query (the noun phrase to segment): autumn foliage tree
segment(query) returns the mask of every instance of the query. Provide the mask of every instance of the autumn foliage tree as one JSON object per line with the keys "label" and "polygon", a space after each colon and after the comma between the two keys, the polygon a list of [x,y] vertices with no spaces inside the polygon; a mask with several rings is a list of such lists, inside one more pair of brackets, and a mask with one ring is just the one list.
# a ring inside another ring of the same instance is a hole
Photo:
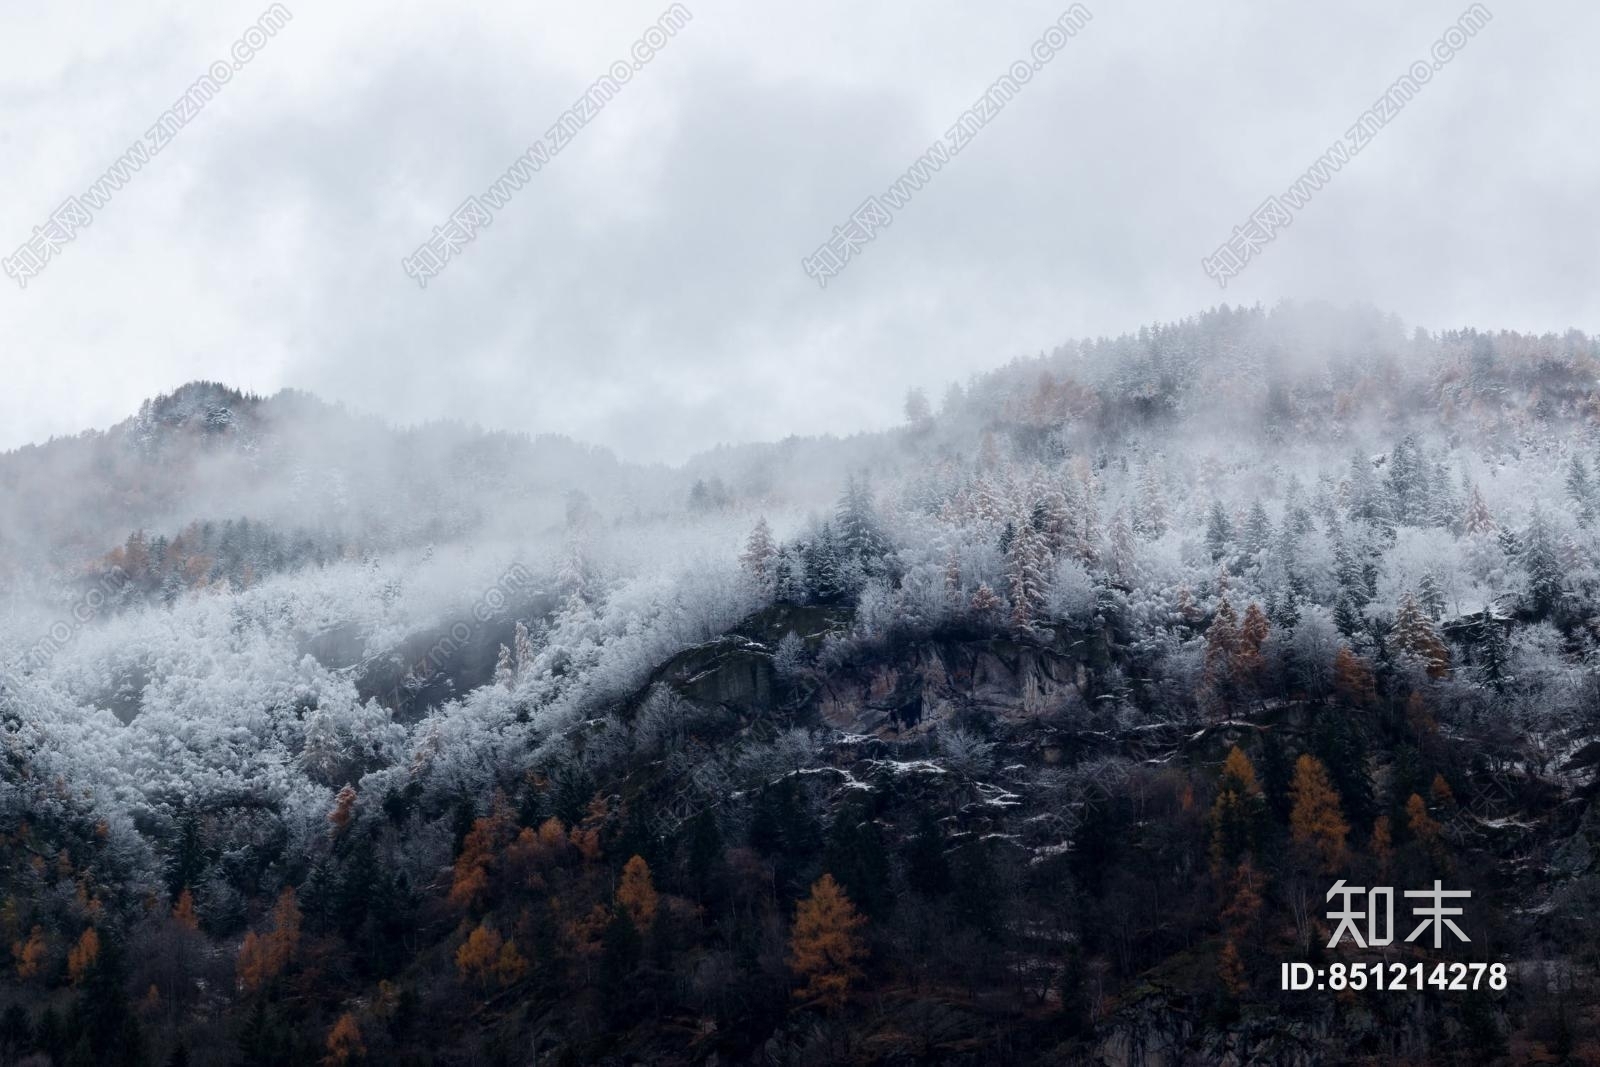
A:
{"label": "autumn foliage tree", "polygon": [[1454,807],[1455,800],[1453,791],[1442,774],[1436,773],[1430,787],[1430,794],[1434,803],[1444,810]]}
{"label": "autumn foliage tree", "polygon": [[830,873],[826,873],[811,886],[810,896],[799,903],[790,942],[790,967],[804,984],[795,993],[796,998],[827,1010],[836,1010],[846,1002],[851,988],[863,976],[859,964],[867,952],[861,933],[865,921]]}
{"label": "autumn foliage tree", "polygon": [[191,891],[186,886],[180,893],[174,905],[172,915],[173,919],[188,930],[195,931],[199,929],[199,921]]}
{"label": "autumn foliage tree", "polygon": [[1354,707],[1369,707],[1375,704],[1377,699],[1374,675],[1368,665],[1347,646],[1341,646],[1334,658],[1334,689],[1344,702]]}
{"label": "autumn foliage tree", "polygon": [[1291,798],[1290,830],[1293,841],[1316,856],[1325,871],[1336,871],[1346,860],[1346,844],[1349,828],[1342,813],[1338,794],[1331,784],[1326,766],[1319,760],[1307,753],[1297,759],[1290,792]]}
{"label": "autumn foliage tree", "polygon": [[272,913],[272,928],[264,934],[258,935],[253,931],[247,933],[241,946],[236,967],[239,984],[245,992],[257,992],[285,971],[299,947],[302,916],[294,889],[287,886],[281,893]]}
{"label": "autumn foliage tree", "polygon": [[367,1051],[358,1022],[352,1013],[346,1012],[339,1016],[329,1033],[326,1042],[327,1054],[322,1061],[325,1067],[345,1067],[366,1058]]}
{"label": "autumn foliage tree", "polygon": [[654,886],[650,868],[642,857],[635,855],[625,864],[616,894],[616,905],[628,915],[637,930],[647,931],[654,921],[658,905],[658,896]]}
{"label": "autumn foliage tree", "polygon": [[1232,939],[1227,939],[1218,957],[1218,972],[1219,978],[1230,995],[1237,997],[1248,989],[1245,966],[1237,946]]}
{"label": "autumn foliage tree", "polygon": [[490,814],[475,820],[463,843],[453,869],[452,883],[448,898],[450,904],[465,911],[479,907],[486,901],[490,888],[490,869],[503,849],[510,842],[514,825],[509,807],[502,796],[497,796]]}
{"label": "autumn foliage tree", "polygon": [[1263,649],[1271,628],[1266,614],[1256,602],[1252,601],[1248,606],[1239,627],[1237,652],[1234,664],[1234,681],[1240,685],[1253,687],[1261,685],[1265,668]]}
{"label": "autumn foliage tree", "polygon": [[485,922],[477,925],[456,952],[455,962],[462,981],[475,984],[482,989],[487,989],[496,984],[505,986],[513,984],[525,975],[528,966],[514,940],[505,939],[491,926]]}
{"label": "autumn foliage tree", "polygon": [[11,949],[15,962],[18,979],[25,981],[40,975],[47,957],[48,948],[43,927],[35,924],[26,939],[14,942]]}
{"label": "autumn foliage tree", "polygon": [[86,929],[71,949],[68,956],[68,974],[73,985],[81,985],[93,970],[100,956],[101,944],[97,930],[91,926]]}

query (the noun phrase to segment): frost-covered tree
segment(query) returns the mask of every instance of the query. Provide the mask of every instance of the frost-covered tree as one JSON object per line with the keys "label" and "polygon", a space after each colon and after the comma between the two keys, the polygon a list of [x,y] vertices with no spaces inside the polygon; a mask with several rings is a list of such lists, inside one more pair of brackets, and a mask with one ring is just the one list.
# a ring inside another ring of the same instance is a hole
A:
{"label": "frost-covered tree", "polygon": [[1319,606],[1313,606],[1306,609],[1291,635],[1290,644],[1294,675],[1298,684],[1312,697],[1319,698],[1331,691],[1334,660],[1342,644],[1339,631],[1330,618],[1328,612]]}
{"label": "frost-covered tree", "polygon": [[741,568],[753,588],[762,596],[770,596],[778,584],[777,565],[777,551],[766,519],[763,515],[757,522],[750,534],[740,559]]}
{"label": "frost-covered tree", "polygon": [[1205,542],[1213,561],[1221,560],[1229,552],[1233,536],[1232,523],[1221,501],[1213,500],[1208,514],[1206,524]]}
{"label": "frost-covered tree", "polygon": [[932,410],[926,392],[920,388],[913,388],[906,393],[903,410],[908,423],[915,428],[920,428],[928,424],[932,417]]}
{"label": "frost-covered tree", "polygon": [[1470,489],[1466,510],[1462,520],[1465,533],[1470,536],[1494,536],[1498,530],[1498,526],[1478,488],[1474,486]]}
{"label": "frost-covered tree", "polygon": [[1566,480],[1566,489],[1580,528],[1588,528],[1593,522],[1595,514],[1595,493],[1589,469],[1582,455],[1571,456],[1568,465]]}
{"label": "frost-covered tree", "polygon": [[1111,574],[1119,581],[1125,582],[1133,580],[1137,563],[1137,550],[1133,530],[1124,510],[1119,509],[1113,518],[1109,531],[1110,548],[1109,561]]}
{"label": "frost-covered tree", "polygon": [[1164,535],[1168,527],[1168,510],[1164,492],[1154,465],[1147,462],[1141,468],[1135,506],[1133,512],[1132,525],[1135,533],[1144,540],[1156,540]]}
{"label": "frost-covered tree", "polygon": [[1241,535],[1241,547],[1250,561],[1260,563],[1267,550],[1271,541],[1271,527],[1270,520],[1264,507],[1260,501],[1256,499],[1252,504]]}
{"label": "frost-covered tree", "polygon": [[780,676],[791,678],[799,674],[805,664],[805,647],[803,639],[794,631],[790,630],[781,638],[774,652],[773,663]]}
{"label": "frost-covered tree", "polygon": [[1413,595],[1407,593],[1400,603],[1393,628],[1393,639],[1397,648],[1420,663],[1430,678],[1440,678],[1449,670],[1451,657],[1448,648],[1435,630],[1427,613]]}
{"label": "frost-covered tree", "polygon": [[886,568],[889,543],[880,526],[873,504],[871,491],[866,478],[852,475],[836,508],[833,528],[842,592],[852,592],[868,579],[882,575]]}
{"label": "frost-covered tree", "polygon": [[1098,593],[1093,580],[1086,568],[1076,560],[1068,557],[1057,562],[1050,586],[1047,607],[1051,617],[1076,624],[1085,624],[1092,620],[1097,610]]}
{"label": "frost-covered tree", "polygon": [[992,620],[1003,606],[1003,602],[986,583],[980,583],[972,595],[969,607],[972,614],[979,619]]}
{"label": "frost-covered tree", "polygon": [[1541,508],[1535,504],[1526,528],[1517,546],[1517,553],[1525,578],[1524,590],[1530,609],[1540,618],[1546,617],[1557,610],[1564,598],[1564,579],[1555,533]]}
{"label": "frost-covered tree", "polygon": [[1008,547],[1006,558],[1006,571],[1011,607],[1011,624],[1018,629],[1028,629],[1043,617],[1049,592],[1049,576],[1048,555],[1042,538],[1030,522],[1024,521],[1018,524]]}

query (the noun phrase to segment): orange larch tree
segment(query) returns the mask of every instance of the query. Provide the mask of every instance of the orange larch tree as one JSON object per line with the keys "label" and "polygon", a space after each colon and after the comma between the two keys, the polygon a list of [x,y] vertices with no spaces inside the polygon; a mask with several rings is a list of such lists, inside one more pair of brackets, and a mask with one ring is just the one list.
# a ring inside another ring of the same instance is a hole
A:
{"label": "orange larch tree", "polygon": [[296,952],[300,941],[301,913],[293,887],[284,887],[272,912],[272,929],[259,936],[254,932],[248,932],[242,942],[236,966],[239,983],[246,992],[257,992],[285,971]]}
{"label": "orange larch tree", "polygon": [[1442,774],[1436,773],[1430,787],[1430,792],[1433,802],[1441,808],[1446,809],[1453,807],[1455,803],[1453,791]]}
{"label": "orange larch tree", "polygon": [[653,879],[648,863],[640,856],[634,855],[624,867],[621,880],[616,893],[616,905],[628,914],[636,929],[642,932],[648,930],[654,920],[658,905],[658,895],[653,885]]}
{"label": "orange larch tree", "polygon": [[1303,754],[1297,760],[1290,792],[1292,802],[1290,820],[1291,835],[1294,842],[1313,851],[1326,871],[1335,871],[1346,860],[1346,841],[1349,829],[1341,810],[1339,797],[1330,780],[1325,765],[1309,754]]}
{"label": "orange larch tree", "polygon": [[80,985],[91,973],[99,958],[101,946],[97,930],[91,926],[86,929],[69,952],[68,959],[68,974],[73,985]]}
{"label": "orange larch tree", "polygon": [[1219,976],[1224,986],[1231,995],[1237,997],[1247,990],[1248,985],[1244,963],[1233,939],[1227,939],[1224,944],[1218,958],[1218,968]]}
{"label": "orange larch tree", "polygon": [[790,967],[805,984],[794,993],[800,999],[828,1010],[838,1009],[847,1001],[851,987],[863,976],[859,964],[867,952],[860,932],[866,922],[832,876],[826,873],[812,885],[809,897],[799,903],[790,943]]}
{"label": "orange larch tree", "polygon": [[190,930],[198,930],[199,923],[192,892],[185,886],[181,891],[174,905],[172,915],[173,919],[182,926]]}
{"label": "orange larch tree", "polygon": [[461,981],[474,983],[484,990],[496,983],[501,986],[509,986],[522,978],[528,970],[528,964],[513,939],[504,938],[485,921],[476,926],[456,952],[455,960]]}
{"label": "orange larch tree", "polygon": [[11,949],[15,961],[18,979],[24,981],[37,976],[41,973],[47,956],[48,948],[43,927],[35,924],[26,940],[14,942]]}
{"label": "orange larch tree", "polygon": [[326,1043],[327,1053],[322,1062],[327,1067],[345,1067],[366,1057],[367,1052],[357,1020],[349,1011],[341,1014],[329,1032]]}
{"label": "orange larch tree", "polygon": [[981,618],[986,618],[996,614],[1003,603],[986,582],[980,584],[971,597],[970,610],[972,614]]}
{"label": "orange larch tree", "polygon": [[1239,685],[1257,686],[1262,682],[1265,668],[1263,648],[1270,633],[1270,622],[1258,603],[1251,601],[1239,626],[1237,656],[1234,665],[1234,679]]}
{"label": "orange larch tree", "polygon": [[480,906],[487,900],[490,888],[490,867],[511,838],[515,823],[503,797],[497,796],[490,814],[475,820],[463,843],[453,869],[452,885],[448,897],[449,903],[463,910],[471,910]]}
{"label": "orange larch tree", "polygon": [[477,925],[458,949],[455,955],[456,966],[463,982],[474,982],[481,987],[486,986],[494,972],[501,951],[504,946],[503,939],[493,927],[484,922]]}
{"label": "orange larch tree", "polygon": [[1371,707],[1377,700],[1374,676],[1368,665],[1347,646],[1341,645],[1334,659],[1334,684],[1336,693],[1347,703],[1356,707]]}

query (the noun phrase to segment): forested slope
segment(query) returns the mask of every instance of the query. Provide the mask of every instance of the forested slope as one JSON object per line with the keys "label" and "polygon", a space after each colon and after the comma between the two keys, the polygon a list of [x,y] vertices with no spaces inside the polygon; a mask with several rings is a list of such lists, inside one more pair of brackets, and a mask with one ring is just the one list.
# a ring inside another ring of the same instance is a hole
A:
{"label": "forested slope", "polygon": [[[674,471],[637,469],[573,445],[443,429],[401,432],[292,395],[260,401],[201,384],[154,402],[123,428],[0,456],[6,515],[0,704],[0,931],[11,952],[0,993],[0,1057],[80,1063],[530,1062],[770,1063],[1221,1062],[1520,1062],[1593,1053],[1600,820],[1590,811],[1600,744],[1596,675],[1600,346],[1584,336],[1412,332],[1372,311],[1220,309],[1119,339],[1073,343],[952,388],[937,408],[913,392],[903,427],[852,437],[724,447]],[[1280,992],[1279,963],[1329,959],[1323,893],[1333,881],[1472,889],[1465,946],[1393,958],[1507,963],[1506,991],[1318,995]],[[67,469],[82,475],[58,512],[34,504]]]}

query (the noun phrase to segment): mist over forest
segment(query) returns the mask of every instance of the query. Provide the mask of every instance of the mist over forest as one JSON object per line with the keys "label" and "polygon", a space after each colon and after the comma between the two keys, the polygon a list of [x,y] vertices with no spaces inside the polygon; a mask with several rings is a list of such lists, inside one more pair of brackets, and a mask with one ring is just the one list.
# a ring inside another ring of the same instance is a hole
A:
{"label": "mist over forest", "polygon": [[[292,391],[264,397],[201,381],[147,400],[122,423],[0,454],[0,945],[0,1063],[171,1063],[969,1063],[1314,1062],[1320,1058],[1437,1062],[1588,1054],[1600,1032],[1583,999],[1600,965],[1600,828],[1590,806],[1600,759],[1600,432],[1600,342],[1578,333],[1422,332],[1371,308],[1228,308],[1016,359],[933,397],[911,390],[902,426],[878,432],[725,445],[678,466],[637,465],[569,438],[486,432],[460,421],[403,427]],[[1314,1000],[1279,990],[1277,965],[1323,952],[1322,890],[1330,878],[1472,889],[1462,960],[1509,962],[1519,980],[1500,996]]]}

